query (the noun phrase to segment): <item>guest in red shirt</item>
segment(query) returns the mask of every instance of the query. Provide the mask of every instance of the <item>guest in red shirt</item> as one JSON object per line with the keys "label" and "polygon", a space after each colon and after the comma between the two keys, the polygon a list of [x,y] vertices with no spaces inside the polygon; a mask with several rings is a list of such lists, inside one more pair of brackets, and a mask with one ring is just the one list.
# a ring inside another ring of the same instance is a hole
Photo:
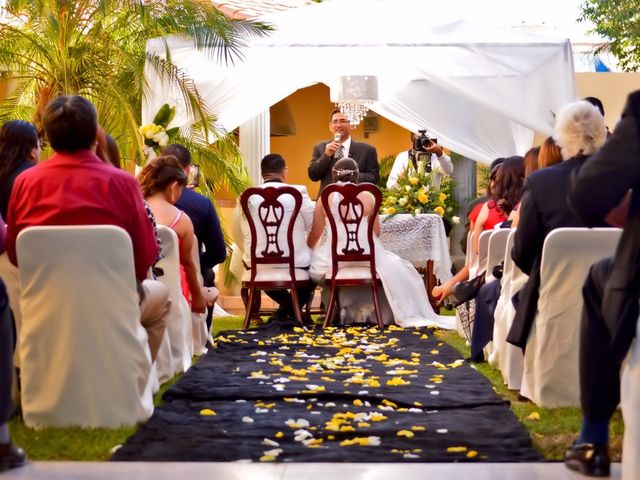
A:
{"label": "guest in red shirt", "polygon": [[101,161],[95,154],[97,127],[97,116],[94,106],[85,98],[78,96],[61,96],[48,104],[43,115],[43,124],[47,139],[55,152],[52,157],[24,172],[17,178],[10,198],[7,222],[7,252],[12,263],[17,265],[16,252],[16,239],[21,230],[31,226],[54,225],[114,225],[123,228],[129,235],[132,241],[136,275],[141,298],[141,322],[148,334],[152,358],[156,356],[165,328],[164,319],[169,307],[168,291],[160,282],[146,280],[147,274],[158,253],[152,226],[146,214],[141,194],[136,181],[131,175]]}

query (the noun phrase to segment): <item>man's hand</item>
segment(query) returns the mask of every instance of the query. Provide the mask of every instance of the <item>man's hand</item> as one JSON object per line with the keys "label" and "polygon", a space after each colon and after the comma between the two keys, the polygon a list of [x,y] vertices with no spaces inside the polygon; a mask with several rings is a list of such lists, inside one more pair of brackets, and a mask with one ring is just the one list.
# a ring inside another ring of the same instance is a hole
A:
{"label": "man's hand", "polygon": [[423,149],[427,152],[431,154],[435,153],[437,157],[439,157],[443,155],[443,150],[441,146],[434,142],[431,142],[429,146],[427,147],[423,147]]}
{"label": "man's hand", "polygon": [[335,154],[336,151],[340,148],[342,144],[339,142],[333,141],[329,143],[328,143],[325,148],[325,155],[331,157]]}

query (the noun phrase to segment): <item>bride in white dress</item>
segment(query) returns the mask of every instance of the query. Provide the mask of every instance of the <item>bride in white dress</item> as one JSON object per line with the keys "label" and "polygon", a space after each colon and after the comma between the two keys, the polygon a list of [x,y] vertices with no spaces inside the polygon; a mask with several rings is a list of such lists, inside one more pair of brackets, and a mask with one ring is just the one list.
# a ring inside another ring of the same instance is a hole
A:
{"label": "bride in white dress", "polygon": [[[379,221],[376,215],[374,227],[374,241],[376,270],[384,288],[380,295],[380,303],[384,324],[393,323],[402,327],[432,326],[448,329],[455,329],[455,317],[437,315],[429,303],[424,283],[414,267],[407,261],[384,249],[378,238],[380,231]],[[317,284],[326,285],[326,279],[331,273],[331,247],[330,228],[321,201],[316,201],[313,226],[308,237],[308,244],[312,249],[310,272],[311,277]],[[358,322],[375,321],[375,315],[370,287],[349,287],[339,292],[341,320]],[[334,183],[356,182],[358,174],[357,162],[349,158],[338,160],[332,170]],[[374,207],[374,199],[368,192],[361,192],[357,198],[362,202],[364,211],[361,225],[358,231],[359,244],[367,250],[368,244],[366,237],[368,216]],[[339,193],[333,193],[329,200],[331,207],[331,215],[338,219],[338,249],[347,243],[337,211]]]}

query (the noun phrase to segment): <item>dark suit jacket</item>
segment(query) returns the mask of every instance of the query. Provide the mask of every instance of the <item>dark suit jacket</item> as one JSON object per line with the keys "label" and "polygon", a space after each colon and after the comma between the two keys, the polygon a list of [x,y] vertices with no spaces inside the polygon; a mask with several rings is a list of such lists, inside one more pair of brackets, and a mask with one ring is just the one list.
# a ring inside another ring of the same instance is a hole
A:
{"label": "dark suit jacket", "polygon": [[[226,255],[226,247],[219,219],[215,209],[211,201],[206,197],[190,189],[184,188],[181,196],[175,204],[175,206],[186,213],[192,221],[194,228],[194,232],[198,241],[200,255],[201,273],[205,279],[209,275],[208,271],[218,264],[224,262]],[[205,248],[203,252],[203,244]]]}
{"label": "dark suit jacket", "polygon": [[[514,240],[514,245],[511,255],[516,265],[525,273],[529,275],[529,279],[517,296],[515,318],[506,340],[512,344],[524,348],[535,317],[539,292],[541,256],[545,238],[554,229],[564,227],[585,227],[586,225],[570,207],[566,199],[571,173],[586,161],[587,157],[579,156],[534,172],[526,180],[520,210],[520,218]],[[602,221],[599,226],[606,226]]]}
{"label": "dark suit jacket", "polygon": [[[357,142],[352,139],[348,156],[357,162],[359,169],[359,183],[369,182],[377,185],[379,178],[379,170],[377,152],[373,146],[361,142]],[[325,155],[325,146],[331,142],[325,141],[314,146],[312,159],[308,168],[308,175],[312,181],[321,181],[320,192],[328,184],[333,183],[331,170],[335,162],[334,158]]]}
{"label": "dark suit jacket", "polygon": [[640,294],[640,99],[640,90],[629,95],[621,120],[603,147],[590,158],[574,175],[568,201],[587,224],[593,225],[600,221],[608,212],[620,202],[630,188],[634,191],[628,218],[615,254],[612,271],[604,291],[602,313],[610,332],[613,352],[617,357],[624,357],[634,336],[639,313],[638,302]]}

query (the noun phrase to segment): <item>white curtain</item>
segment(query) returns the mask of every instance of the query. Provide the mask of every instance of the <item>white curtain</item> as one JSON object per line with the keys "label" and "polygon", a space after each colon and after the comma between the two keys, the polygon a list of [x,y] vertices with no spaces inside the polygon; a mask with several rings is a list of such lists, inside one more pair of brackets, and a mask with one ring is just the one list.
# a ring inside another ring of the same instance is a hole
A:
{"label": "white curtain", "polygon": [[[231,130],[300,88],[321,82],[331,86],[342,75],[377,75],[380,100],[372,107],[376,112],[409,129],[425,127],[447,147],[470,158],[487,163],[497,157],[524,153],[531,144],[534,131],[551,134],[555,112],[575,97],[575,84],[570,44],[567,39],[552,39],[514,29],[483,26],[459,19],[464,12],[454,12],[448,2],[433,3],[416,0],[333,0],[275,14],[264,19],[276,29],[271,35],[251,40],[243,51],[245,60],[227,67],[197,51],[187,38],[172,38],[149,41],[147,50],[164,57],[167,43],[173,62],[185,71],[194,82],[223,127]],[[147,66],[149,92],[143,104],[143,121],[149,121],[163,103],[169,101],[179,106],[174,125],[186,125],[192,120],[175,92],[166,92],[152,68]]]}

